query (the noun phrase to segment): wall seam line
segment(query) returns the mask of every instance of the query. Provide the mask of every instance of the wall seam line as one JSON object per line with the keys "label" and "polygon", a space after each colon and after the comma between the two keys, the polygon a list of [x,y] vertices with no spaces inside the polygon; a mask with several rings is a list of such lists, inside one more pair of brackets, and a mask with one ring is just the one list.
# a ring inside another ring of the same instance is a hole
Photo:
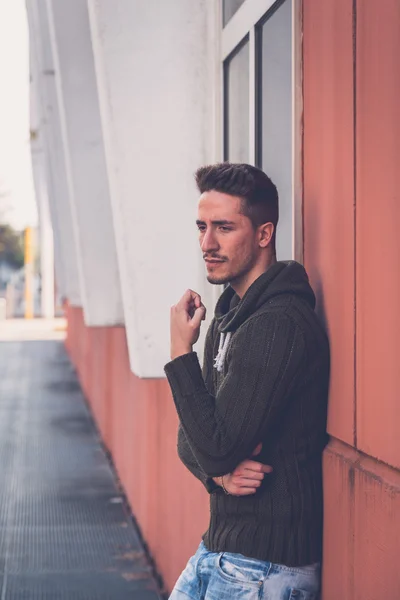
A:
{"label": "wall seam line", "polygon": [[353,439],[354,447],[357,448],[358,439],[357,438],[357,202],[356,204],[357,196],[357,0],[353,0],[352,34],[353,54],[353,179],[353,229],[354,233],[353,252],[354,276],[353,299],[354,321],[354,398],[353,423]]}

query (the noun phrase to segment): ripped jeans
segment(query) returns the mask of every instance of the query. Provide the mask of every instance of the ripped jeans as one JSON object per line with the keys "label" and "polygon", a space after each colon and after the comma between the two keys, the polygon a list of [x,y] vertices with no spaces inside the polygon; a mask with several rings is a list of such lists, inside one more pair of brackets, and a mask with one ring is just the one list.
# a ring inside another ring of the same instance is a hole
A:
{"label": "ripped jeans", "polygon": [[293,568],[245,557],[241,554],[209,552],[202,541],[196,554],[191,558],[178,580],[168,600],[299,600],[318,600],[320,588],[320,563]]}

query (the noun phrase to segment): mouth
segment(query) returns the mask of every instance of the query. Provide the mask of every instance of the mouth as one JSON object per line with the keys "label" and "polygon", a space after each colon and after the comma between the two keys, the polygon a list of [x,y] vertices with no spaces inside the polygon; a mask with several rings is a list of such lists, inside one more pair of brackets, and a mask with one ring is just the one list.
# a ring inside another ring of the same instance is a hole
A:
{"label": "mouth", "polygon": [[217,260],[211,260],[205,259],[206,267],[207,271],[213,272],[214,271],[218,269],[225,261]]}
{"label": "mouth", "polygon": [[204,258],[204,261],[207,263],[221,263],[226,261],[223,259],[208,258]]}

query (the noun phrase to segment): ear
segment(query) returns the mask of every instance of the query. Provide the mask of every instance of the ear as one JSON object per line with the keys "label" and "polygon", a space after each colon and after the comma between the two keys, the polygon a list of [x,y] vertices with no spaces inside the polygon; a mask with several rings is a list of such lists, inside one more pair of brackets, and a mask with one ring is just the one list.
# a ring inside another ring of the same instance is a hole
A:
{"label": "ear", "polygon": [[263,248],[266,248],[270,243],[272,239],[274,231],[274,225],[269,222],[264,224],[259,227],[259,246]]}

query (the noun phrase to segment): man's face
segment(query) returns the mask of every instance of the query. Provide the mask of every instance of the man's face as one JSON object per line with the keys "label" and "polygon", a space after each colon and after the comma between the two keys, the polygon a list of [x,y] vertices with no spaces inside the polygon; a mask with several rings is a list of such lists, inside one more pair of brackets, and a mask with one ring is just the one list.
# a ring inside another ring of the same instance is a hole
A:
{"label": "man's face", "polygon": [[260,248],[258,242],[258,233],[254,229],[249,218],[241,214],[241,198],[215,191],[210,191],[202,194],[199,201],[197,223],[199,231],[199,240],[204,259],[206,263],[208,282],[215,284],[234,283],[249,272],[254,266],[260,254]]}

